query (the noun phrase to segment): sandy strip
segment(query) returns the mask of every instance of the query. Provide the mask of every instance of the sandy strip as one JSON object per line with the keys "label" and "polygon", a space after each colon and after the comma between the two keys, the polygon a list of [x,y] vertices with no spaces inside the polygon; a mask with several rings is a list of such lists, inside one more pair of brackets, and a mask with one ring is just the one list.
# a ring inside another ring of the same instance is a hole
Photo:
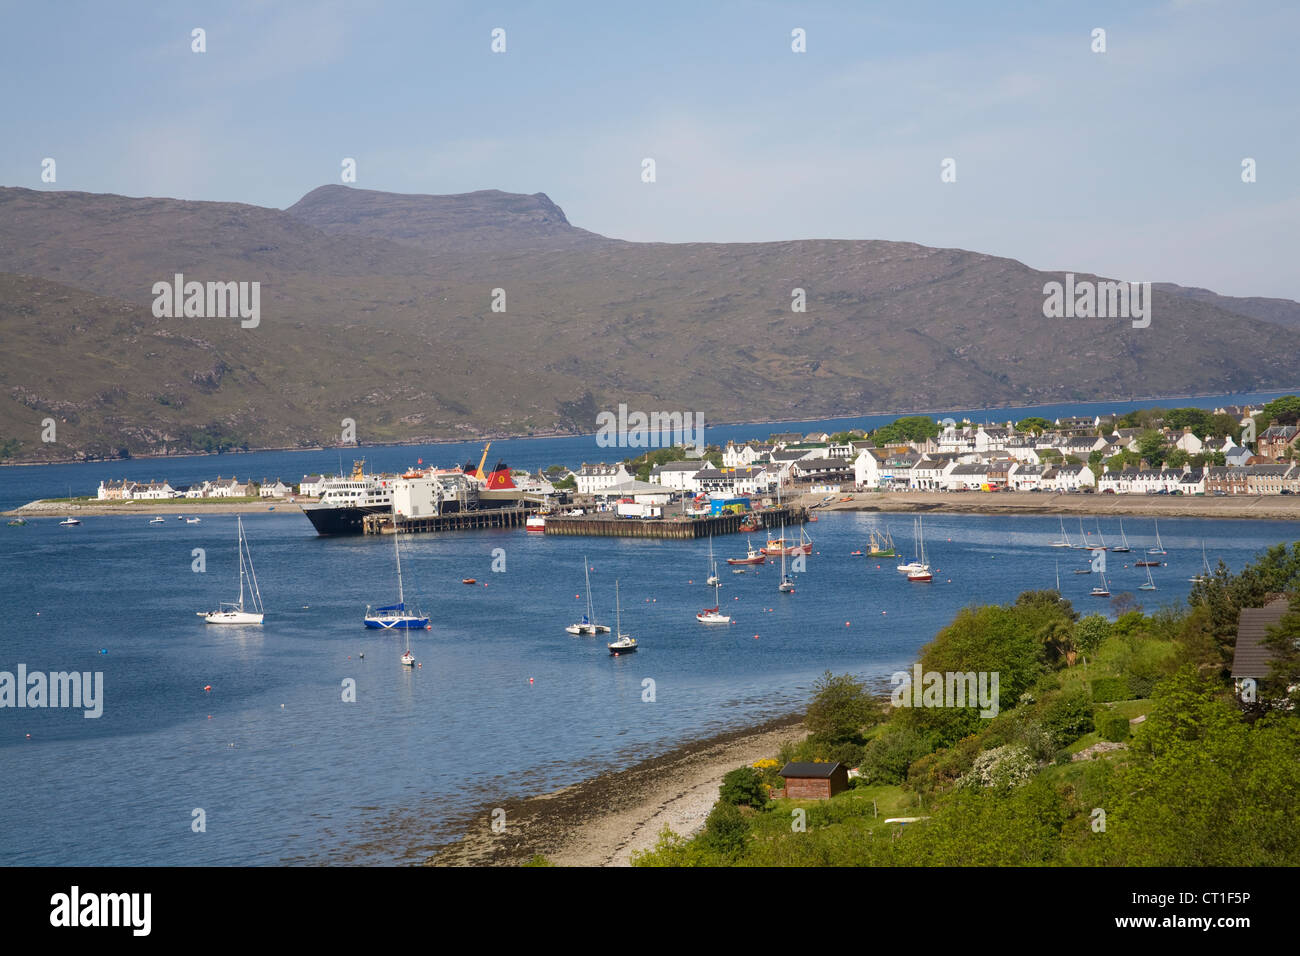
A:
{"label": "sandy strip", "polygon": [[[849,510],[882,512],[967,513],[986,515],[1024,514],[1169,517],[1234,518],[1264,520],[1300,520],[1300,495],[1239,496],[1204,496],[1077,494],[1014,492],[971,492],[883,492],[840,493],[834,496],[835,500],[816,510]],[[802,495],[799,503],[810,506],[820,501],[825,495]]]}
{"label": "sandy strip", "polygon": [[664,826],[683,836],[698,832],[717,798],[722,777],[727,772],[765,757],[774,757],[784,741],[803,739],[802,717],[794,714],[753,728],[734,731],[683,746],[623,771],[612,772],[544,795],[504,803],[506,827],[502,834],[491,832],[491,807],[477,813],[462,839],[440,850],[427,865],[518,865],[540,853],[559,866],[627,866],[632,852],[652,848]]}
{"label": "sandy strip", "polygon": [[153,501],[138,501],[115,504],[74,504],[41,500],[29,503],[17,509],[1,512],[0,515],[30,518],[75,516],[79,517],[117,515],[163,515],[174,514],[197,515],[220,515],[255,512],[268,512],[273,506],[275,514],[301,514],[300,504],[281,499],[270,498],[257,502],[223,502],[219,499],[165,499]]}

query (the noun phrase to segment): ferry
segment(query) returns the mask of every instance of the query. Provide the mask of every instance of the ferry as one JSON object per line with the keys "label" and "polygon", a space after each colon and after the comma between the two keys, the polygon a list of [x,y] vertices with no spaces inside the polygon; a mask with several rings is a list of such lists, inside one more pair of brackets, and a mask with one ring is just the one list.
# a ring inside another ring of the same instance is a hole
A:
{"label": "ferry", "polygon": [[364,475],[364,459],[354,462],[352,474],[348,479],[329,479],[324,482],[322,493],[317,503],[301,503],[301,508],[319,535],[363,534],[365,516],[372,514],[390,514],[392,509],[392,495],[388,480]]}

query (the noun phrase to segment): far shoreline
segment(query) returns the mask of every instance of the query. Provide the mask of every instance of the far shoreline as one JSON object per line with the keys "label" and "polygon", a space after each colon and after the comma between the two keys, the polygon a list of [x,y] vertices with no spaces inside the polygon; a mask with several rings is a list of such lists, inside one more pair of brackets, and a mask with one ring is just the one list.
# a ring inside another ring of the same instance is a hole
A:
{"label": "far shoreline", "polygon": [[[1120,517],[1148,517],[1300,521],[1300,496],[1282,495],[1244,496],[1127,495],[1014,492],[836,492],[836,500],[812,509],[812,515],[840,510],[874,513],[926,513],[971,514],[991,517],[1009,515]],[[256,513],[302,514],[301,504],[283,499],[266,499],[261,502],[224,503],[219,499],[166,499],[109,504],[105,503],[69,504],[40,499],[1,513],[6,518],[50,518],[158,514],[224,515]],[[804,493],[790,499],[806,507],[817,505],[827,495]]]}
{"label": "far shoreline", "polygon": [[[361,445],[271,446],[216,452],[190,452],[171,454],[143,453],[126,458],[73,458],[0,462],[0,467],[21,467],[46,465],[109,464],[134,461],[161,461],[184,458],[209,458],[279,452],[316,452],[347,449],[357,451],[367,448],[421,447],[425,446],[469,444],[488,441],[545,440],[568,438],[596,437],[597,432],[578,432],[557,431],[528,434],[485,433],[457,439],[439,439],[431,438],[391,441],[372,441]],[[1300,393],[1300,384],[1282,389],[1261,389],[1230,393],[1211,393],[1072,401],[1066,400],[1025,404],[1008,403],[963,411],[986,411],[991,412],[1019,409],[1028,412],[1059,405],[1088,405],[1133,403],[1131,410],[1137,410],[1139,406],[1150,407],[1153,402],[1174,402],[1253,395],[1273,395],[1277,397]],[[931,408],[905,411],[868,411],[801,419],[761,421],[736,421],[705,423],[705,428],[766,427],[785,424],[804,425],[854,418],[928,416],[951,413],[951,409]]]}

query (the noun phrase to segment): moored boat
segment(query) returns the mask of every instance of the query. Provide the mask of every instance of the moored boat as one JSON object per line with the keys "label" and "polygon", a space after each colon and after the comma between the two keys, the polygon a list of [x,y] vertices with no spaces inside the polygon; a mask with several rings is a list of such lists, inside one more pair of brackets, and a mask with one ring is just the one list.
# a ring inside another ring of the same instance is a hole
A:
{"label": "moored boat", "polygon": [[[237,544],[239,556],[239,596],[237,602],[224,602],[219,605],[218,609],[204,614],[205,623],[233,625],[263,624],[264,615],[260,594],[247,542],[242,526],[242,518],[237,516]],[[246,577],[249,583],[249,598],[251,609],[246,609],[244,595]]]}

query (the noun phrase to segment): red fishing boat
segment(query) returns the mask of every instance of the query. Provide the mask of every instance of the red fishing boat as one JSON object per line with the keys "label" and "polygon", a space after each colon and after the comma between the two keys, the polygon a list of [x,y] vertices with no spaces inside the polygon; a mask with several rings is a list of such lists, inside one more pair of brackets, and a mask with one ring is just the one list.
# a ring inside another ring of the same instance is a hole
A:
{"label": "red fishing boat", "polygon": [[755,549],[747,538],[748,546],[747,556],[744,558],[728,558],[726,562],[730,565],[757,565],[765,563],[765,555],[762,549]]}

